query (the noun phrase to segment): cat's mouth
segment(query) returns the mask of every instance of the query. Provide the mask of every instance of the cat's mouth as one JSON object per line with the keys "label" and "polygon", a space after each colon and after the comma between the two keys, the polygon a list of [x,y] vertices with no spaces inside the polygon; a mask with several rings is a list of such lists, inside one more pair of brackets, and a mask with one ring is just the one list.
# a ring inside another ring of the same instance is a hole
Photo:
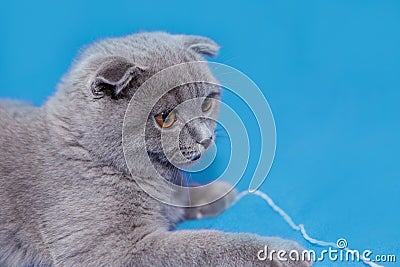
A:
{"label": "cat's mouth", "polygon": [[181,147],[180,150],[175,152],[173,156],[169,159],[171,163],[176,164],[180,166],[188,166],[193,164],[202,159],[203,155],[206,151],[207,149],[188,147]]}
{"label": "cat's mouth", "polygon": [[202,155],[201,153],[196,153],[198,154],[193,155],[189,160],[193,162],[194,162],[200,159]]}
{"label": "cat's mouth", "polygon": [[198,144],[198,147],[188,149],[187,147],[181,148],[181,152],[183,157],[187,159],[189,163],[193,163],[201,159],[204,153],[214,144],[211,138],[211,142],[206,146],[202,145],[203,144]]}
{"label": "cat's mouth", "polygon": [[186,159],[187,163],[194,162],[200,159],[202,155],[201,151],[196,151],[192,150],[188,151],[187,149],[181,149],[180,154]]}
{"label": "cat's mouth", "polygon": [[171,155],[170,157],[167,156],[169,162],[178,166],[189,166],[196,163],[202,159],[204,154],[215,144],[213,140],[215,139],[214,135],[207,144],[202,143],[192,144],[180,144],[179,149],[180,150],[170,151]]}

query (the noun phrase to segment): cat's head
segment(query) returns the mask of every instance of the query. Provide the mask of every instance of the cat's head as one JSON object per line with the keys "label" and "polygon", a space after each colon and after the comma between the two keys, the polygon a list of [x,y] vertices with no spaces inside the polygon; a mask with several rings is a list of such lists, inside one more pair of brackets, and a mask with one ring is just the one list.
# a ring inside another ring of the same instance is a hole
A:
{"label": "cat's head", "polygon": [[[49,102],[55,112],[68,117],[72,131],[79,132],[79,143],[104,163],[114,165],[123,170],[127,169],[122,147],[122,130],[124,117],[130,101],[142,84],[155,74],[176,65],[184,65],[189,62],[204,61],[203,56],[213,56],[218,52],[219,46],[208,38],[196,36],[178,35],[157,32],[136,34],[125,37],[108,39],[99,42],[87,49],[66,76],[54,101]],[[160,97],[146,114],[147,119],[143,126],[145,130],[146,149],[152,160],[177,165],[184,165],[197,161],[214,142],[216,122],[219,108],[220,87],[212,84],[216,81],[206,63],[201,63],[182,68],[173,74],[155,82],[147,89],[150,94],[142,93],[135,106],[130,108],[126,116],[137,116],[152,99],[155,92]],[[191,80],[196,82],[178,84],[170,88],[171,81]],[[136,130],[128,134],[134,138],[142,133]],[[132,146],[140,146],[139,142],[132,141]]]}
{"label": "cat's head", "polygon": [[146,145],[147,150],[153,159],[163,162],[170,162],[177,166],[190,164],[199,160],[204,154],[206,150],[214,144],[216,123],[219,110],[220,88],[213,84],[201,82],[195,82],[176,87],[161,97],[154,106],[149,114],[145,129]]}

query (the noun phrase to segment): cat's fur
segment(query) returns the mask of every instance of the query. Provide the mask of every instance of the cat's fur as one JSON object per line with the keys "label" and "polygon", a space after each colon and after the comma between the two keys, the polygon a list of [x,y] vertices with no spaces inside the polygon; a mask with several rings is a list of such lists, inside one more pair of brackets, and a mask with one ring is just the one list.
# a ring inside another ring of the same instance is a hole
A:
{"label": "cat's fur", "polygon": [[[0,101],[0,266],[118,266],[253,266],[257,265],[280,266],[308,266],[309,262],[281,262],[277,260],[262,262],[257,259],[257,252],[268,245],[270,249],[302,249],[295,243],[277,238],[269,238],[247,234],[234,234],[208,230],[198,231],[171,231],[175,224],[184,219],[212,215],[222,211],[231,198],[225,197],[220,204],[210,210],[199,208],[186,209],[170,207],[152,198],[139,187],[135,179],[143,174],[139,171],[145,162],[136,162],[138,169],[127,167],[122,147],[122,124],[129,101],[137,88],[153,74],[167,67],[184,62],[203,60],[202,55],[215,55],[219,47],[210,39],[196,36],[174,35],[159,32],[136,34],[121,38],[103,40],[86,49],[63,79],[55,95],[39,108],[15,102]],[[150,115],[146,137],[148,144],[147,149],[153,162],[166,178],[175,181],[183,179],[178,171],[167,162],[160,148],[159,139],[160,134]],[[200,122],[183,132],[182,140],[191,157],[206,149],[213,136],[215,124],[211,122]],[[154,114],[163,110],[166,105],[175,105],[184,100],[196,97],[206,97],[211,91],[220,90],[206,84],[182,86],[168,93],[154,109]],[[194,70],[212,79],[212,75],[205,66]],[[216,192],[206,191],[200,198]],[[225,185],[216,183],[216,191]],[[200,144],[206,139],[208,145]],[[149,183],[156,182],[149,177]],[[174,192],[164,191],[168,195]]]}

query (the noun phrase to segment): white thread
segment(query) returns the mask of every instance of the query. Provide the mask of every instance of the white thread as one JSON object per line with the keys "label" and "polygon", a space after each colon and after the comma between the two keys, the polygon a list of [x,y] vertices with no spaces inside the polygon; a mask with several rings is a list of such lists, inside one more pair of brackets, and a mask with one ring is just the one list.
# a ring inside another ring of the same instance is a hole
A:
{"label": "white thread", "polygon": [[[303,224],[296,225],[290,216],[278,206],[274,203],[272,199],[265,193],[258,190],[253,192],[245,191],[241,192],[236,198],[235,205],[239,201],[245,196],[250,195],[256,195],[260,197],[267,202],[270,207],[281,216],[292,229],[301,233],[303,238],[307,241],[312,244],[317,245],[324,247],[333,247],[337,248],[337,244],[332,242],[328,242],[319,240],[313,238],[308,235]],[[374,267],[385,267],[372,262],[368,261],[364,258],[360,259],[367,265]],[[347,246],[344,250],[350,250]]]}

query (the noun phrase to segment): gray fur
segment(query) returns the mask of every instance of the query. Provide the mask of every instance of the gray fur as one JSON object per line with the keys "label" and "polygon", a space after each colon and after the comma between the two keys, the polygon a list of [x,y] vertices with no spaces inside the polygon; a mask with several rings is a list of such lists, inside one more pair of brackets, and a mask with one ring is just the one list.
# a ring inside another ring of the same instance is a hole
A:
{"label": "gray fur", "polygon": [[[135,177],[141,177],[142,162],[135,162],[137,168],[129,170],[125,161],[122,146],[122,126],[125,111],[134,92],[151,75],[167,67],[184,62],[203,60],[202,55],[216,55],[219,46],[207,38],[196,36],[174,35],[158,32],[136,34],[121,38],[106,39],[91,46],[76,60],[68,74],[63,78],[55,95],[39,108],[15,102],[0,100],[0,266],[27,266],[31,264],[43,266],[263,266],[308,266],[309,262],[262,262],[257,260],[257,252],[267,245],[272,249],[302,249],[295,243],[277,238],[269,238],[246,234],[233,234],[216,231],[170,231],[180,220],[217,215],[231,203],[234,192],[212,206],[186,209],[167,206],[157,201],[145,193],[135,181]],[[154,163],[168,180],[180,183],[184,179],[178,171],[168,163],[160,149],[159,130],[149,117],[147,134],[148,150]],[[198,143],[212,137],[215,123],[209,121],[190,125],[183,133],[182,139],[188,158],[206,149],[208,145]],[[167,94],[154,109],[155,113],[186,99],[206,96],[217,88],[200,84],[183,86]],[[193,194],[192,201],[216,193],[226,185],[216,183],[215,192],[204,192],[204,196]],[[208,68],[194,70],[212,78]],[[188,201],[184,196],[180,195],[182,202]]]}

